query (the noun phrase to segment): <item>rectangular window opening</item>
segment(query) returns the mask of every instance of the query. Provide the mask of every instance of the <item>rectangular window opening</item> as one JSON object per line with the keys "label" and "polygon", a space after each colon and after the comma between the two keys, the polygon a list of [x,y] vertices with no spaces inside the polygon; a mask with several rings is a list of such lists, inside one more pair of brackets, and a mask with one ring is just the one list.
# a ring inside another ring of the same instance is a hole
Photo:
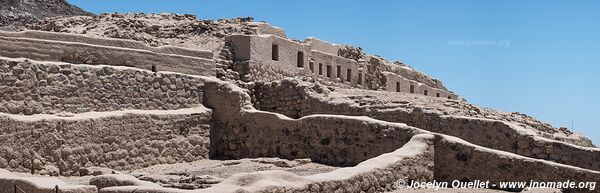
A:
{"label": "rectangular window opening", "polygon": [[304,67],[304,53],[300,51],[299,50],[297,57],[297,67]]}
{"label": "rectangular window opening", "polygon": [[414,85],[410,85],[410,93],[414,93],[413,94],[415,93],[415,89]]}
{"label": "rectangular window opening", "polygon": [[272,47],[272,60],[277,61],[279,61],[279,48],[278,50],[279,46],[277,44],[273,44]]}
{"label": "rectangular window opening", "polygon": [[341,78],[341,73],[342,69],[341,66],[338,65],[336,69],[336,78]]}
{"label": "rectangular window opening", "polygon": [[310,71],[314,73],[314,62],[310,61],[312,62],[309,62],[309,67]]}
{"label": "rectangular window opening", "polygon": [[319,75],[323,75],[323,64],[321,63],[319,63],[319,64],[318,68],[319,66],[318,73]]}
{"label": "rectangular window opening", "polygon": [[362,83],[362,73],[363,72],[359,71],[358,76],[357,84],[361,85]]}
{"label": "rectangular window opening", "polygon": [[332,65],[331,67],[331,65],[327,65],[326,68],[326,76],[330,78],[331,78]]}
{"label": "rectangular window opening", "polygon": [[351,82],[352,74],[352,70],[351,69],[347,69],[347,76],[346,74],[347,77],[346,78],[347,82]]}

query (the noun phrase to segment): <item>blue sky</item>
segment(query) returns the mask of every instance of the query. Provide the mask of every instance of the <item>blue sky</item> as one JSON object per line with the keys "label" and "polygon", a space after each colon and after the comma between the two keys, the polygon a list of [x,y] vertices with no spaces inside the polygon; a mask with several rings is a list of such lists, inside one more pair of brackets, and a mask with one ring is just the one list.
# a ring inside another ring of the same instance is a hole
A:
{"label": "blue sky", "polygon": [[267,21],[286,30],[289,37],[302,39],[311,35],[334,43],[349,44],[361,47],[371,54],[376,54],[391,60],[400,60],[423,72],[443,81],[448,88],[465,97],[471,103],[504,111],[525,113],[556,126],[566,126],[570,128],[573,119],[574,130],[587,136],[600,146],[600,132],[596,123],[600,110],[600,21],[600,1],[509,0],[501,1],[475,1],[469,0],[441,1],[416,0],[410,1],[388,0],[374,1],[342,0],[311,0],[295,1],[259,0],[255,1],[239,0],[104,0],[100,1],[80,0],[69,0],[69,2],[94,13],[113,12],[134,12],[157,13],[166,12],[194,14],[203,19],[212,19],[251,16],[260,21]]}

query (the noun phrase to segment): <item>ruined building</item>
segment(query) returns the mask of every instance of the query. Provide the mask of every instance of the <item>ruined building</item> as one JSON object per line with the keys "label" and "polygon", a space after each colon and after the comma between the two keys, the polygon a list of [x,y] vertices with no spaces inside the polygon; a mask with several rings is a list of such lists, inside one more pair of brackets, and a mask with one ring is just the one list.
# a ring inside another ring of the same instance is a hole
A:
{"label": "ruined building", "polygon": [[[15,31],[0,31],[0,192],[46,193],[52,191],[89,193],[154,192],[271,192],[275,193],[294,192],[412,192],[396,187],[398,180],[437,181],[441,182],[487,180],[493,183],[508,181],[558,181],[597,182],[600,178],[600,151],[588,138],[564,129],[558,129],[521,113],[496,111],[472,105],[444,87],[442,83],[400,62],[391,62],[353,47],[332,44],[313,38],[302,41],[288,39],[283,30],[248,18],[216,20],[199,20],[190,15],[170,14],[101,14],[103,15],[49,18],[33,21]],[[563,192],[593,192],[598,190],[563,188]]]}

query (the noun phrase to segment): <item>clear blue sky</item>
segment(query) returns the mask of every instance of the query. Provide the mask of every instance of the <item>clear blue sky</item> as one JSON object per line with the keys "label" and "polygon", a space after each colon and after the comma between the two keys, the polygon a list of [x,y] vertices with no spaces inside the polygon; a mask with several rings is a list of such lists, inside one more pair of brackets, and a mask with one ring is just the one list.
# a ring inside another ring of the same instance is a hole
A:
{"label": "clear blue sky", "polygon": [[[444,82],[446,86],[475,104],[505,111],[526,113],[555,126],[570,126],[574,119],[574,130],[591,138],[596,144],[600,145],[599,117],[600,113],[600,17],[600,1],[566,1],[540,0],[472,1],[468,0],[440,1],[413,0],[409,1],[390,0],[374,1],[342,0],[308,0],[298,1],[264,0],[251,1],[243,0],[104,0],[100,1],[78,0],[68,0],[72,3],[94,13],[111,12],[134,12],[157,13],[166,12],[194,14],[203,19],[210,19],[251,16],[260,21],[267,21],[286,30],[288,36],[298,39],[313,36],[335,43],[349,44],[361,47],[371,54],[376,54],[391,60],[400,60]],[[452,41],[466,41],[477,45],[455,45]],[[482,45],[494,41],[502,43],[496,46]]]}

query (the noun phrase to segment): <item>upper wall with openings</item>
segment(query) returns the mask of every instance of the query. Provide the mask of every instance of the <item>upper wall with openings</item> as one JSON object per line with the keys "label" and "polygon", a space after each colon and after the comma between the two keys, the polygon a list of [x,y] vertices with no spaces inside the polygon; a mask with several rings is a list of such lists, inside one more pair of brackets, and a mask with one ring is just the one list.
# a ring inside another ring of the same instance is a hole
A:
{"label": "upper wall with openings", "polygon": [[399,75],[389,72],[383,73],[386,77],[386,85],[385,87],[387,91],[396,92],[411,93],[421,95],[434,97],[438,97],[458,100],[459,98],[458,96],[450,92],[441,89],[435,88],[430,87],[422,83],[416,82],[418,81],[409,80]]}
{"label": "upper wall with openings", "polygon": [[312,39],[307,43],[298,42],[276,36],[266,35],[251,36],[247,35],[233,35],[226,38],[233,46],[235,61],[245,61],[236,63],[244,66],[235,66],[242,75],[249,75],[251,80],[260,80],[269,81],[280,80],[286,77],[306,76],[310,76],[322,79],[354,86],[360,85],[359,78],[362,68],[357,61],[338,56],[328,52],[336,52],[336,46],[330,45],[328,48],[327,43],[316,39]]}
{"label": "upper wall with openings", "polygon": [[[422,83],[408,79],[394,72],[372,70],[378,67],[369,68],[370,62],[346,58],[338,55],[340,47],[315,38],[310,38],[302,42],[271,35],[233,35],[226,38],[227,42],[233,46],[235,68],[245,80],[254,81],[274,81],[283,79],[287,77],[308,76],[329,82],[348,85],[353,87],[364,88],[372,81],[380,81],[375,76],[388,80],[382,85],[387,91],[411,93],[434,97],[441,97],[451,99],[460,99],[457,95],[444,89],[434,88]],[[375,74],[365,74],[370,72]]]}

